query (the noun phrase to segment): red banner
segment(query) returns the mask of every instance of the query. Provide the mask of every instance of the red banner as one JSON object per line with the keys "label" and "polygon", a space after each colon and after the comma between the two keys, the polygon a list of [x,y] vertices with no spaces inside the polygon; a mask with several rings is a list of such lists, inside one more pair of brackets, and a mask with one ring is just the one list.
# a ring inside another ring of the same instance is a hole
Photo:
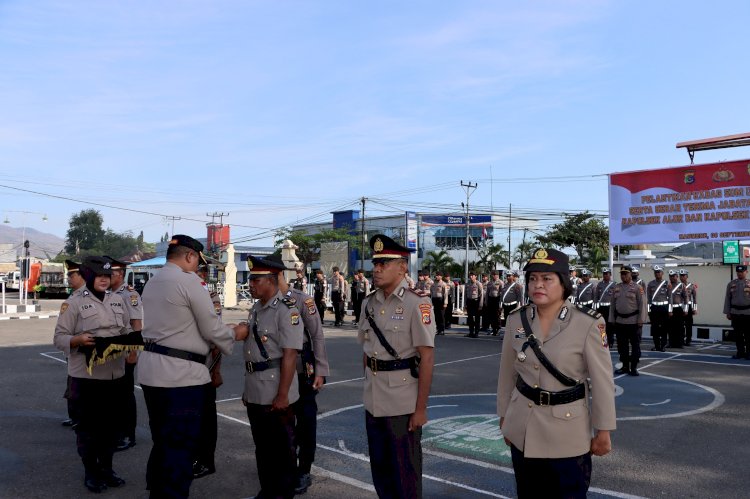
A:
{"label": "red banner", "polygon": [[624,173],[611,174],[609,192],[610,214],[610,244],[635,244],[750,239],[750,160],[735,161]]}

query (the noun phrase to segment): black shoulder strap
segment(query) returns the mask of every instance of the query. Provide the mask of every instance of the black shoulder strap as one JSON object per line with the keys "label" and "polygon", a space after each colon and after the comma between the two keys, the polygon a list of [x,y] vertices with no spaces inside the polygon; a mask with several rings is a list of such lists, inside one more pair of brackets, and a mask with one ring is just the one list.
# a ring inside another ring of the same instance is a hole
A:
{"label": "black shoulder strap", "polygon": [[367,319],[371,327],[376,334],[380,342],[389,354],[398,360],[400,357],[392,346],[388,342],[381,331],[376,324],[373,317],[370,313],[369,309],[365,308],[365,314]]}
{"label": "black shoulder strap", "polygon": [[258,333],[257,322],[257,312],[253,312],[253,321],[252,330],[254,337],[256,343],[263,358],[267,360],[269,359],[269,356]]}
{"label": "black shoulder strap", "polygon": [[578,381],[567,376],[558,370],[543,353],[532,330],[525,312],[521,314],[522,323],[527,336],[527,342],[532,349],[542,365],[559,381],[566,386],[574,386],[578,384]]}

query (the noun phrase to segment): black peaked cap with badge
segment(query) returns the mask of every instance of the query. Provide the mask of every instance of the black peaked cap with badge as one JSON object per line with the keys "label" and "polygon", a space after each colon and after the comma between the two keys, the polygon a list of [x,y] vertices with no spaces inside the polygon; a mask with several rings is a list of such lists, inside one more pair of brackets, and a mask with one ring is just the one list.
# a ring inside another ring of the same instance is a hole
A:
{"label": "black peaked cap with badge", "polygon": [[256,257],[248,254],[247,263],[250,274],[250,279],[264,277],[271,275],[276,275],[285,270],[285,266],[281,263],[267,259]]}
{"label": "black peaked cap with badge", "polygon": [[569,259],[567,255],[560,251],[553,249],[538,248],[534,252],[531,258],[524,267],[524,272],[556,272],[564,275],[569,272]]}
{"label": "black peaked cap with badge", "polygon": [[65,262],[66,272],[80,271],[79,270],[81,264],[73,261],[71,260],[66,259]]}
{"label": "black peaked cap with badge", "polygon": [[405,247],[397,243],[389,237],[382,234],[376,234],[370,240],[370,244],[372,251],[372,260],[381,259],[390,259],[407,258],[414,250]]}
{"label": "black peaked cap with badge", "polygon": [[169,246],[183,246],[193,250],[199,253],[203,251],[204,247],[202,243],[195,239],[189,236],[185,235],[173,235],[169,242]]}
{"label": "black peaked cap with badge", "polygon": [[113,270],[122,270],[126,269],[129,264],[130,263],[119,261],[104,254],[103,258],[109,261],[111,266],[112,271]]}
{"label": "black peaked cap with badge", "polygon": [[111,264],[108,259],[100,256],[87,256],[83,261],[80,268],[91,272],[96,275],[106,275],[108,276],[112,274],[112,269]]}

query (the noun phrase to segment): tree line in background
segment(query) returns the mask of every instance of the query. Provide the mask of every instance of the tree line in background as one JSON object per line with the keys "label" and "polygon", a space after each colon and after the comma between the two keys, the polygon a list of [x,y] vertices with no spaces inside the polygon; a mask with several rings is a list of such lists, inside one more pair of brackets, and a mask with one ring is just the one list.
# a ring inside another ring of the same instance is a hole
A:
{"label": "tree line in background", "polygon": [[62,262],[66,259],[80,259],[88,255],[108,255],[116,259],[129,258],[146,253],[151,253],[155,251],[155,244],[145,242],[142,230],[137,237],[131,232],[118,233],[109,228],[103,229],[103,217],[97,210],[88,209],[72,215],[69,221],[69,228],[66,234],[65,246],[63,250],[53,261]]}
{"label": "tree line in background", "polygon": [[[469,261],[469,270],[487,274],[498,267],[511,268],[523,268],[537,247],[553,247],[557,249],[574,248],[577,256],[570,260],[576,265],[586,267],[600,276],[601,264],[608,256],[609,233],[605,224],[589,212],[573,214],[564,214],[564,221],[552,226],[548,231],[518,245],[510,255],[504,244],[486,244],[478,248],[476,261]],[[91,254],[106,254],[118,259],[155,252],[155,244],[145,242],[142,230],[137,237],[130,232],[117,233],[109,228],[103,229],[103,217],[97,210],[87,209],[71,216],[64,249],[54,260],[61,262],[68,258],[81,258]],[[351,248],[361,249],[360,234],[350,234],[348,228],[325,229],[314,235],[287,227],[275,232],[275,246],[280,247],[284,240],[289,239],[298,246],[296,254],[306,266],[319,259],[322,244],[328,242],[348,242]],[[457,276],[463,276],[466,261],[456,261],[444,250],[426,252],[421,266],[432,273],[438,270]],[[370,251],[369,244],[365,244],[364,259],[369,258]],[[167,232],[160,241],[170,240]]]}

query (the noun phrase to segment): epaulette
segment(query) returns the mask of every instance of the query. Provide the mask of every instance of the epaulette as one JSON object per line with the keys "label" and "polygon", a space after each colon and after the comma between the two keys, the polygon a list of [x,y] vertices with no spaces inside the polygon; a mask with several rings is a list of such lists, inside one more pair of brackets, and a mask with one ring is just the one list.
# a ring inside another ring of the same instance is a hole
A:
{"label": "epaulette", "polygon": [[527,304],[517,309],[512,311],[509,315],[512,315],[520,312],[523,310],[525,310],[530,307],[531,304]]}
{"label": "epaulette", "polygon": [[366,295],[366,297],[370,297],[371,296],[377,292],[377,288],[372,290]]}
{"label": "epaulette", "polygon": [[594,319],[598,319],[602,317],[602,315],[598,312],[587,307],[583,306],[579,304],[575,304],[576,309],[594,318]]}
{"label": "epaulette", "polygon": [[292,297],[289,297],[285,296],[281,298],[281,300],[288,308],[292,308],[296,306],[296,299]]}
{"label": "epaulette", "polygon": [[135,291],[135,288],[133,286],[129,285],[127,287],[128,291]]}
{"label": "epaulette", "polygon": [[416,289],[408,288],[408,290],[420,297],[429,297],[428,293],[425,291]]}

